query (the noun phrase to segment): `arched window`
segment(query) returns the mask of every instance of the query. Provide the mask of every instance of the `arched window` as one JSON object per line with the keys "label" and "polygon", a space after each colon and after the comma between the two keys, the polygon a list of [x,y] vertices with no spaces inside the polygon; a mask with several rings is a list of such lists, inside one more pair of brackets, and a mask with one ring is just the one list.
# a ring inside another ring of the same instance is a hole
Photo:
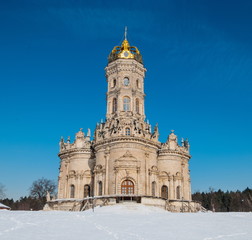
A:
{"label": "arched window", "polygon": [[137,78],[136,83],[137,88],[139,88],[139,78],[138,80]]}
{"label": "arched window", "polygon": [[99,181],[98,184],[98,195],[101,196],[102,194],[102,181]]}
{"label": "arched window", "polygon": [[136,102],[136,113],[140,114],[139,113],[139,99],[137,97]]}
{"label": "arched window", "polygon": [[156,194],[156,183],[154,180],[152,183],[152,196],[154,197]]}
{"label": "arched window", "polygon": [[161,189],[161,197],[167,199],[168,199],[168,187],[165,185],[163,185]]}
{"label": "arched window", "polygon": [[127,77],[126,76],[123,80],[123,85],[125,86],[129,86],[129,78]]}
{"label": "arched window", "polygon": [[117,86],[116,85],[116,79],[113,79],[113,87]]}
{"label": "arched window", "polygon": [[121,187],[121,194],[126,194],[126,195],[130,194],[134,194],[134,183],[130,180],[126,180],[122,182]]}
{"label": "arched window", "polygon": [[75,187],[76,186],[72,185],[70,187],[70,198],[74,198],[75,196]]}
{"label": "arched window", "polygon": [[84,187],[84,198],[91,196],[90,195],[90,187],[87,183]]}
{"label": "arched window", "polygon": [[176,189],[176,195],[177,199],[178,199],[182,198],[180,196],[180,186],[177,186]]}
{"label": "arched window", "polygon": [[128,97],[124,97],[123,100],[123,110],[126,111],[130,111],[130,98]]}
{"label": "arched window", "polygon": [[126,128],[125,130],[125,134],[126,136],[130,136],[131,132],[130,134],[130,128]]}
{"label": "arched window", "polygon": [[117,110],[117,100],[115,97],[113,100],[112,112],[115,113]]}

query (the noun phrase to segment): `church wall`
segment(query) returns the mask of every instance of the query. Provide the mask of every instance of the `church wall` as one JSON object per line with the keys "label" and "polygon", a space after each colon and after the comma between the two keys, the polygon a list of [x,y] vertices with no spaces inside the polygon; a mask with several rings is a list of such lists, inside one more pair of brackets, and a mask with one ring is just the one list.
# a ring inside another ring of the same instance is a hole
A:
{"label": "church wall", "polygon": [[[59,191],[58,195],[62,198],[71,198],[71,185],[74,185],[74,198],[83,198],[84,196],[84,185],[86,184],[91,185],[91,171],[90,171],[93,163],[92,163],[90,151],[86,153],[79,153],[73,154],[67,158],[67,160],[62,161],[63,166],[62,166],[64,174],[65,175],[60,176],[59,185]],[[66,187],[60,187],[64,185]]]}
{"label": "church wall", "polygon": [[67,167],[68,165],[66,159],[61,159],[60,164],[59,172],[58,183],[58,199],[66,198],[65,197],[65,189],[67,184],[67,180],[66,176],[67,172]]}
{"label": "church wall", "polygon": [[[158,167],[160,171],[160,173],[162,177],[162,184],[167,184],[169,192],[169,198],[172,199],[177,199],[177,189],[176,189],[179,185],[180,189],[180,199],[182,199],[182,197],[186,200],[190,200],[190,195],[188,192],[189,185],[190,185],[188,181],[188,168],[184,168],[185,164],[182,164],[184,161],[187,162],[187,160],[183,160],[181,155],[175,154],[169,153],[171,154],[161,154],[158,158]],[[169,181],[164,181],[165,177],[163,177],[167,174],[169,176],[165,179],[169,179]]]}
{"label": "church wall", "polygon": [[146,174],[147,174],[146,179],[147,177],[147,195],[156,196],[158,197],[159,195],[159,188],[158,169],[158,165],[157,156],[157,152],[149,152],[146,148],[147,152],[146,151],[147,168],[148,170]]}
{"label": "church wall", "polygon": [[[105,156],[105,148],[101,147],[103,148],[99,148],[99,150],[96,150],[96,165],[94,173],[94,195],[96,196],[101,195],[105,195],[105,182],[106,168],[106,164],[107,162]],[[102,184],[102,194],[99,193],[99,185],[100,181]]]}
{"label": "church wall", "polygon": [[[134,184],[134,193],[137,194],[144,195],[148,194],[150,185],[145,181],[148,181],[148,167],[157,165],[157,149],[149,147],[147,152],[146,149],[146,145],[141,143],[131,142],[119,142],[117,143],[112,143],[101,148],[97,151],[96,156],[96,164],[102,164],[105,168],[106,164],[105,156],[107,153],[108,169],[108,179],[105,175],[105,179],[104,186],[105,184],[104,194],[121,194],[121,186],[122,182],[126,179],[132,180]],[[106,168],[103,174],[106,175]],[[98,175],[97,176],[95,181],[97,181]],[[130,156],[123,156],[129,154]],[[108,182],[106,185],[106,178]],[[105,155],[105,150],[107,152]]]}
{"label": "church wall", "polygon": [[185,160],[184,162],[183,160],[182,169],[184,180],[184,190],[183,188],[184,194],[184,198],[188,200],[192,200],[191,193],[191,186],[190,173],[188,160]]}

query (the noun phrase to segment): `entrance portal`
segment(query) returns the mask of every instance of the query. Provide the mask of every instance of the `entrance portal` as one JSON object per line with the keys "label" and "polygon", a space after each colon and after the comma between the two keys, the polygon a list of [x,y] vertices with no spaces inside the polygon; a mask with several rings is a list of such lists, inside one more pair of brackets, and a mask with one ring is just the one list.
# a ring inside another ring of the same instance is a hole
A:
{"label": "entrance portal", "polygon": [[122,182],[121,187],[121,194],[129,195],[130,194],[134,194],[134,183],[130,180],[126,180]]}

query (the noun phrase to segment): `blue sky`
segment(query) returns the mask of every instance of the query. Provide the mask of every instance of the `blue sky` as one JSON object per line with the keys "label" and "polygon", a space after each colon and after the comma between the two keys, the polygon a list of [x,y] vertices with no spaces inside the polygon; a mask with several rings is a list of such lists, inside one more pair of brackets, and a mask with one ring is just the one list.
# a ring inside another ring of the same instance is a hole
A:
{"label": "blue sky", "polygon": [[0,128],[0,182],[6,186],[6,195],[16,199],[27,194],[32,182],[41,177],[57,180],[59,163],[58,154],[58,143],[61,136],[74,138],[74,134],[81,128],[94,130],[96,123],[105,116],[105,104],[106,82],[104,70],[107,64],[107,56],[114,46],[120,44],[123,38],[124,26],[128,26],[128,38],[131,44],[137,46],[142,54],[147,72],[145,81],[146,103],[146,115],[152,124],[159,123],[161,141],[165,141],[171,129],[180,137],[188,137],[190,141],[192,158],[190,162],[192,190],[206,191],[210,187],[216,189],[233,190],[251,187],[252,151],[251,143],[252,129],[251,119],[252,91],[252,1],[144,1],[122,1],[76,1],[36,0],[18,1],[0,1],[0,105],[1,109]]}

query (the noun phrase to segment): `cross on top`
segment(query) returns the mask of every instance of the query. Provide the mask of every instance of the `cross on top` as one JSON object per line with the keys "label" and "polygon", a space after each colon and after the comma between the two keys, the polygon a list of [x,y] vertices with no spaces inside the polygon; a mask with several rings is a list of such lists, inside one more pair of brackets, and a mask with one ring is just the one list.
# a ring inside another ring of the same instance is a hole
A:
{"label": "cross on top", "polygon": [[125,30],[124,37],[126,41],[127,39],[127,26],[125,26]]}

